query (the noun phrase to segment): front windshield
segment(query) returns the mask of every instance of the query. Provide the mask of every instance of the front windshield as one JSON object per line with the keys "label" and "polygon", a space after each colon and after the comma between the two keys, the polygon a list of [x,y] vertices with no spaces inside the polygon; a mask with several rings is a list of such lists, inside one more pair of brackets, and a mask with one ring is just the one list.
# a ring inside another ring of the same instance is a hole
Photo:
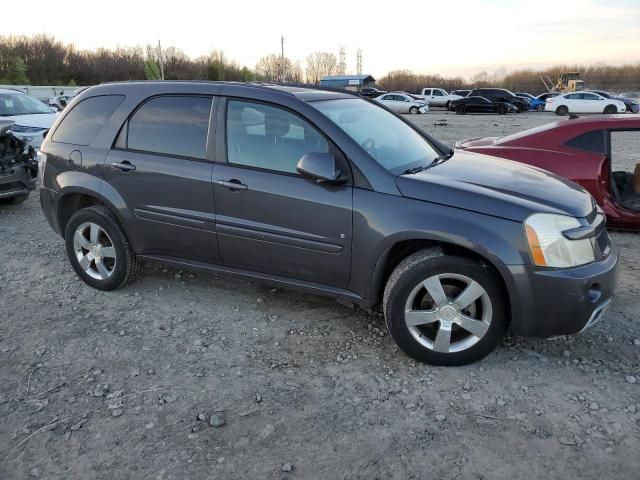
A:
{"label": "front windshield", "polygon": [[309,103],[325,115],[359,144],[377,161],[386,169],[395,174],[400,174],[407,169],[415,167],[426,166],[439,156],[439,152],[417,132],[397,117],[385,109],[365,100],[353,99],[328,100]]}
{"label": "front windshield", "polygon": [[51,114],[52,110],[40,101],[25,94],[15,93],[0,93],[0,116],[11,116],[33,114],[42,114],[46,113]]}

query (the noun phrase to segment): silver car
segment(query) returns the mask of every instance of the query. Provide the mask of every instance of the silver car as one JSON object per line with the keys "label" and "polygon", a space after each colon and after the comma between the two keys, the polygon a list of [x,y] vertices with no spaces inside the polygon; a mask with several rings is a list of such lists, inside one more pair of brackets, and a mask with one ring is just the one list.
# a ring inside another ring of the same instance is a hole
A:
{"label": "silver car", "polygon": [[413,114],[428,113],[428,106],[426,102],[418,99],[408,94],[399,92],[392,92],[390,93],[384,94],[374,99],[377,102],[385,106],[396,113],[408,113]]}

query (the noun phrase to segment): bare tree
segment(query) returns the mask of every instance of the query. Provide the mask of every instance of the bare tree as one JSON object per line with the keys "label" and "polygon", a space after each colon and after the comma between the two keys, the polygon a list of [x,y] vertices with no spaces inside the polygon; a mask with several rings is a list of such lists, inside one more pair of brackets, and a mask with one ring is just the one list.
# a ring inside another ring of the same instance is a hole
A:
{"label": "bare tree", "polygon": [[256,70],[259,77],[264,80],[271,82],[281,82],[279,81],[299,83],[303,81],[303,73],[299,62],[294,62],[285,56],[284,60],[280,55],[275,54],[271,54],[264,57],[260,58],[256,66]]}
{"label": "bare tree", "polygon": [[306,57],[306,79],[308,83],[318,84],[323,77],[336,74],[338,71],[339,66],[337,57],[333,54],[328,52],[315,52]]}

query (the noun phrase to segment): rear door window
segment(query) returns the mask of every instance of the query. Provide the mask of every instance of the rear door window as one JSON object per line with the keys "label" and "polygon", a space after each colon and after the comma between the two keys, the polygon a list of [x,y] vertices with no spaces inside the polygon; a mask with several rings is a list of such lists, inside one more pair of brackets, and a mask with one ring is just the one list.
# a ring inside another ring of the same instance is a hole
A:
{"label": "rear door window", "polygon": [[206,159],[206,149],[212,98],[207,96],[164,96],[154,97],[142,104],[128,122],[126,148],[139,151],[174,156],[202,159]]}
{"label": "rear door window", "polygon": [[86,98],[78,103],[73,108],[64,118],[53,134],[52,141],[60,143],[65,143],[86,146],[91,144],[100,130],[125,98],[123,95],[105,95]]}

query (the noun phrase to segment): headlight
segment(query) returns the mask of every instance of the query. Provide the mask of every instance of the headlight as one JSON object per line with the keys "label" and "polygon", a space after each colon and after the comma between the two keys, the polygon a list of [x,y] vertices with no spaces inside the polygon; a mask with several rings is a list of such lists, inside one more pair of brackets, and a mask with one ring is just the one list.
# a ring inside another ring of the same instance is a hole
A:
{"label": "headlight", "polygon": [[590,239],[570,240],[563,235],[564,231],[577,228],[582,226],[576,218],[568,216],[542,213],[529,216],[525,222],[525,231],[534,265],[558,268],[564,268],[582,265],[595,261],[595,254]]}

